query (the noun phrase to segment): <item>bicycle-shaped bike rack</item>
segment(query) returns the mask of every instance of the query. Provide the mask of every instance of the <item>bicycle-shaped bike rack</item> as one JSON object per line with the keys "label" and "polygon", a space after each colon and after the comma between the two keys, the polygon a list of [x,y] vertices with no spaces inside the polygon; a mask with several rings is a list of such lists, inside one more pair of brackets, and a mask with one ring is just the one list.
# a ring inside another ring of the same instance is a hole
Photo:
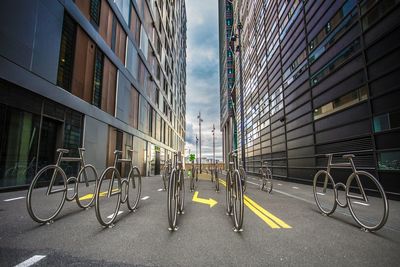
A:
{"label": "bicycle-shaped bike rack", "polygon": [[190,192],[193,192],[194,191],[196,186],[196,182],[198,181],[198,173],[196,171],[195,164],[194,166],[194,161],[192,161],[190,175],[190,184],[189,189],[190,187]]}
{"label": "bicycle-shaped bike rack", "polygon": [[[113,227],[115,220],[119,213],[120,205],[126,203],[130,211],[134,211],[137,209],[141,194],[141,175],[138,167],[134,166],[133,157],[133,150],[128,150],[132,157],[124,159],[119,157],[122,155],[122,151],[116,151],[114,153],[114,165],[106,168],[101,175],[96,192],[95,200],[96,206],[96,216],[100,224],[105,227]],[[129,166],[129,171],[127,177],[122,177],[117,167],[117,163],[124,163]],[[111,211],[107,208],[111,206]]]}
{"label": "bicycle-shaped bike rack", "polygon": [[217,192],[221,191],[219,189],[219,182],[218,171],[216,167],[212,170],[212,174],[211,174],[214,179],[213,180],[215,183],[215,188],[216,192]]}
{"label": "bicycle-shaped bike rack", "polygon": [[[331,215],[335,210],[338,205],[343,208],[348,207],[351,215],[364,231],[376,231],[383,227],[387,221],[389,210],[387,198],[382,186],[376,178],[368,172],[362,171],[358,171],[355,166],[353,159],[355,156],[352,154],[342,155],[349,162],[345,163],[332,163],[333,158],[333,154],[327,154],[328,160],[327,169],[318,171],[314,176],[313,185],[314,198],[319,209],[323,215]],[[342,168],[351,169],[352,171],[345,184],[341,183],[335,183],[330,172],[332,168]],[[346,201],[343,203],[339,201],[338,191],[341,187],[344,191]],[[364,186],[368,186],[372,196],[367,195]]]}
{"label": "bicycle-shaped bike rack", "polygon": [[260,190],[264,190],[269,193],[271,193],[273,188],[273,178],[271,170],[268,166],[268,165],[267,161],[261,161],[261,167],[259,170],[259,174],[261,174],[260,180],[260,184],[259,186]]}
{"label": "bicycle-shaped bike rack", "polygon": [[[71,201],[75,200],[79,207],[86,209],[92,206],[97,185],[98,176],[95,167],[89,164],[85,164],[84,155],[85,148],[79,148],[79,157],[65,157],[62,155],[70,153],[68,149],[57,149],[58,157],[55,165],[49,165],[44,167],[36,174],[31,183],[27,195],[27,209],[30,216],[33,220],[39,223],[52,223],[54,218],[59,214],[66,200]],[[80,168],[77,177],[67,177],[61,166],[65,162],[76,162],[80,164]],[[73,194],[70,198],[68,195],[68,184],[74,183]],[[93,179],[89,181],[87,172],[88,168],[92,171]],[[80,196],[79,191],[85,195]]]}
{"label": "bicycle-shaped bike rack", "polygon": [[170,176],[167,197],[167,208],[169,227],[169,231],[174,231],[178,230],[177,223],[177,214],[184,214],[184,198],[185,194],[184,181],[184,172],[182,166],[182,161],[180,152],[174,154],[174,167],[171,172]]}
{"label": "bicycle-shaped bike rack", "polygon": [[241,172],[238,168],[238,160],[236,150],[229,153],[229,169],[226,176],[226,201],[227,205],[226,214],[230,216],[233,215],[234,228],[232,229],[236,232],[240,232],[243,231],[243,224],[244,200],[242,184]]}
{"label": "bicycle-shaped bike rack", "polygon": [[162,173],[163,187],[163,191],[166,191],[167,189],[168,183],[168,179],[169,179],[172,168],[172,164],[170,159],[167,159],[164,164]]}

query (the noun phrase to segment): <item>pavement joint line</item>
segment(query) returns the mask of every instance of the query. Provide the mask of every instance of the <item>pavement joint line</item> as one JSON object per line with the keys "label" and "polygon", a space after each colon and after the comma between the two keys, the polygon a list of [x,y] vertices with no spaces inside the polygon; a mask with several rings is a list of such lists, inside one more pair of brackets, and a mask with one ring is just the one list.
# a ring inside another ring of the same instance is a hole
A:
{"label": "pavement joint line", "polygon": [[[292,227],[271,213],[266,210],[246,195],[244,195],[244,201],[245,205],[264,221],[266,223],[272,228],[276,229],[277,228],[283,228],[288,229],[292,228]],[[220,183],[226,187],[226,182],[220,179]]]}
{"label": "pavement joint line", "polygon": [[367,203],[357,202],[359,201],[354,201],[353,203],[365,206],[369,206],[371,205]]}
{"label": "pavement joint line", "polygon": [[28,259],[23,262],[22,262],[17,265],[14,266],[16,267],[26,267],[31,266],[35,264],[47,256],[45,255],[35,255]]}
{"label": "pavement joint line", "polygon": [[[114,216],[114,215],[114,213],[108,216],[106,217],[110,219]],[[123,213],[123,211],[118,211],[117,216]]]}
{"label": "pavement joint line", "polygon": [[17,197],[9,199],[2,200],[5,202],[8,202],[16,200],[23,199],[26,197],[24,196],[20,196],[22,197]]}
{"label": "pavement joint line", "polygon": [[144,196],[146,197],[142,197],[141,200],[146,200],[150,198],[149,196]]}

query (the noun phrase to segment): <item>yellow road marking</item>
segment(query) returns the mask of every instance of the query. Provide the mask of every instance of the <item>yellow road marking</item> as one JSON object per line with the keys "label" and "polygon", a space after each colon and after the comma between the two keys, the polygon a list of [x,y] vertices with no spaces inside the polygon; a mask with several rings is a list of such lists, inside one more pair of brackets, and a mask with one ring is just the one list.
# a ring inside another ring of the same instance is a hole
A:
{"label": "yellow road marking", "polygon": [[249,203],[247,200],[244,200],[244,204],[251,210],[266,223],[267,223],[271,228],[276,229],[281,227],[279,226],[275,223],[269,218],[263,214]]}
{"label": "yellow road marking", "polygon": [[211,198],[207,199],[200,198],[199,199],[198,194],[200,192],[196,191],[193,196],[192,201],[205,204],[210,205],[210,209],[211,208],[217,204],[217,200],[216,202],[215,200]]}
{"label": "yellow road marking", "polygon": [[[79,198],[79,200],[83,200],[92,199],[94,196],[94,194],[90,194],[92,193],[85,195]],[[102,197],[107,195],[107,191],[103,191],[105,192],[100,192],[99,196],[101,196]],[[113,189],[112,192],[114,192],[118,191],[118,189]]]}
{"label": "yellow road marking", "polygon": [[266,210],[248,197],[249,196],[244,195],[244,199],[254,206],[255,208],[261,212],[266,216],[267,216],[283,228],[293,228],[287,224],[283,221],[271,213]]}
{"label": "yellow road marking", "polygon": [[[285,223],[285,222],[266,210],[246,195],[244,195],[244,204],[251,210],[266,223],[272,228],[276,229],[277,228],[283,228],[288,229],[292,228],[291,226]],[[219,181],[222,185],[226,187],[226,181],[219,179]]]}

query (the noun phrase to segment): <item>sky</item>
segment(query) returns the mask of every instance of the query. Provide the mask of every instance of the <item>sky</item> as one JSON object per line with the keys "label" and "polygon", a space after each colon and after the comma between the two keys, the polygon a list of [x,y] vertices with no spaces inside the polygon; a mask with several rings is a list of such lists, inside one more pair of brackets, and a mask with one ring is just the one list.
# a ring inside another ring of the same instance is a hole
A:
{"label": "sky", "polygon": [[220,129],[219,88],[219,58],[218,25],[218,0],[186,0],[187,22],[187,84],[186,89],[187,93],[186,100],[186,153],[195,153],[196,134],[199,135],[199,126],[197,117],[200,110],[203,121],[202,124],[202,157],[212,158],[212,128],[214,123],[216,129],[215,134],[215,147],[216,159],[222,160],[222,139]]}

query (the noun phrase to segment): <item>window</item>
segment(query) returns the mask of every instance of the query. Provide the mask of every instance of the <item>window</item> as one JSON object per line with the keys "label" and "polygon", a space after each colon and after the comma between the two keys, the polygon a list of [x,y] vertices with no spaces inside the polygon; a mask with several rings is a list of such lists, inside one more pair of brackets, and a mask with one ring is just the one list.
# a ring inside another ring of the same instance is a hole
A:
{"label": "window", "polygon": [[397,112],[386,113],[378,116],[374,116],[374,132],[379,132],[396,128],[400,128],[400,111],[395,111]]}
{"label": "window", "polygon": [[386,152],[382,152],[378,153],[378,166],[379,170],[400,170],[400,151],[384,151]]}
{"label": "window", "polygon": [[338,98],[314,110],[314,120],[316,120],[326,116],[337,112],[346,108],[354,105],[368,98],[367,88],[365,86],[361,88],[360,88]]}
{"label": "window", "polygon": [[377,2],[378,2],[368,13],[362,20],[362,25],[364,30],[368,29],[368,28],[376,22],[394,7],[396,4],[400,3],[400,0],[390,0],[374,1],[368,0],[361,3],[361,9],[362,13],[365,13],[367,9]]}
{"label": "window", "polygon": [[338,55],[328,62],[321,70],[314,74],[312,76],[310,80],[310,85],[313,86],[317,84],[340,66],[349,58],[354,54],[360,49],[360,41],[358,37],[356,40],[340,52],[339,51]]}
{"label": "window", "polygon": [[104,55],[100,49],[96,47],[95,57],[94,72],[93,93],[92,104],[99,108],[101,108],[102,90],[103,67],[104,61]]}
{"label": "window", "polygon": [[117,25],[117,20],[115,16],[113,16],[112,23],[112,30],[111,47],[112,51],[116,52],[115,51],[116,41],[117,35],[116,37]]}
{"label": "window", "polygon": [[127,25],[129,25],[130,21],[129,19],[130,15],[130,0],[114,0],[114,2],[122,15]]}
{"label": "window", "polygon": [[57,80],[57,85],[68,91],[71,91],[72,76],[73,72],[74,54],[75,47],[76,29],[76,24],[70,16],[66,13],[64,13],[63,29],[62,30],[61,43],[59,61]]}
{"label": "window", "polygon": [[128,37],[128,43],[126,59],[126,67],[128,70],[136,80],[138,79],[139,61],[139,59],[137,51],[134,45],[130,40]]}
{"label": "window", "polygon": [[[309,52],[312,52],[325,38],[334,28],[336,28],[343,18],[347,16],[350,12],[356,5],[357,4],[355,0],[349,0],[345,2],[343,6],[330,20],[314,38],[310,41],[309,46]],[[355,17],[355,14],[350,15]],[[356,10],[355,13],[357,13]]]}
{"label": "window", "polygon": [[95,23],[98,26],[100,22],[100,16],[101,4],[101,0],[90,0],[90,10],[89,10],[91,21]]}

